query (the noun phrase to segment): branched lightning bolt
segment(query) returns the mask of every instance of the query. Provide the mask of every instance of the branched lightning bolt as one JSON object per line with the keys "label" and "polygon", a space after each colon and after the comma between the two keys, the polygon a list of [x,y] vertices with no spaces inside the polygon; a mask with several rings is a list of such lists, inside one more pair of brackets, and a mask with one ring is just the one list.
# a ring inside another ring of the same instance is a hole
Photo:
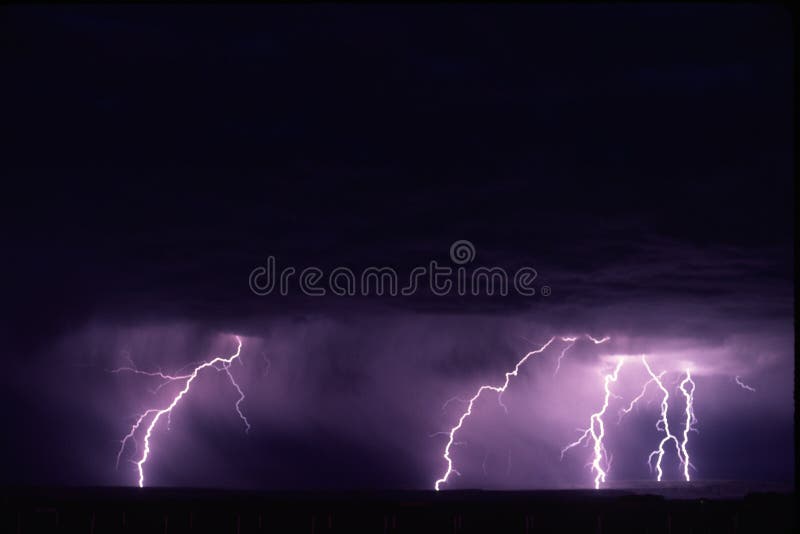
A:
{"label": "branched lightning bolt", "polygon": [[[512,371],[505,373],[505,380],[502,386],[483,385],[479,387],[474,396],[467,400],[459,397],[450,398],[444,404],[443,409],[453,401],[459,401],[467,404],[467,409],[459,418],[457,424],[447,432],[433,434],[447,434],[449,438],[444,450],[443,457],[447,464],[447,469],[443,476],[435,482],[435,488],[438,492],[442,484],[447,482],[451,474],[461,475],[453,466],[453,461],[450,455],[452,446],[456,444],[455,435],[461,428],[466,420],[471,414],[475,403],[484,391],[491,390],[498,394],[498,403],[507,413],[507,408],[502,401],[502,395],[506,390],[512,376],[516,377],[521,366],[531,357],[541,353],[549,347],[551,343],[557,339],[570,343],[561,353],[558,359],[557,371],[561,361],[565,354],[575,343],[580,336],[558,338],[554,335],[546,343],[536,350],[529,352],[519,360]],[[596,344],[606,343],[611,337],[596,338],[587,334],[582,335]]]}
{"label": "branched lightning bolt", "polygon": [[627,407],[620,410],[618,424],[622,420],[624,416],[631,412],[636,404],[643,398],[646,393],[648,386],[656,381],[661,379],[665,373],[663,370],[656,378],[652,378],[645,383],[639,395],[633,399]]}
{"label": "branched lightning bolt", "polygon": [[184,381],[183,387],[172,399],[168,406],[162,409],[150,409],[140,414],[127,435],[123,438],[117,457],[117,466],[128,441],[135,440],[135,436],[141,425],[150,417],[149,423],[146,428],[144,438],[144,449],[140,458],[135,463],[139,472],[138,483],[139,487],[144,487],[144,467],[151,452],[150,441],[154,430],[161,417],[165,415],[169,421],[172,411],[183,397],[189,393],[192,383],[203,369],[212,368],[218,371],[224,371],[239,395],[235,408],[239,416],[245,425],[245,432],[249,431],[250,425],[240,406],[245,397],[243,392],[230,370],[230,366],[241,354],[242,343],[240,338],[236,335],[237,348],[234,354],[228,357],[216,357],[208,361],[196,365],[190,374],[182,375],[170,375],[159,372],[140,371],[134,367],[125,367],[113,370],[112,372],[130,372],[142,375],[161,378],[165,381],[160,387],[168,383]]}
{"label": "branched lightning bolt", "polygon": [[[691,430],[696,430],[691,426],[697,422],[695,417],[693,408],[694,394],[696,386],[691,377],[691,371],[687,369],[685,379],[680,383],[679,387],[685,398],[685,418],[683,435],[683,439],[681,443],[681,448],[684,460],[684,477],[687,482],[691,480],[689,472],[689,466],[694,467],[691,463],[689,454],[686,447],[688,442],[688,435]],[[687,384],[692,386],[687,390]]]}
{"label": "branched lightning bolt", "polygon": [[230,371],[230,364],[224,364],[223,367],[231,383],[238,393],[239,397],[235,404],[235,408],[240,418],[245,424],[245,433],[249,433],[251,427],[247,419],[241,410],[241,403],[245,400],[245,395],[236,381]]}
{"label": "branched lightning bolt", "polygon": [[[575,344],[579,338],[578,336],[574,336],[570,337],[560,337],[561,340],[570,343],[562,350],[557,359],[556,367],[554,373],[554,377],[560,369],[561,363],[563,359],[566,354]],[[607,336],[601,338],[595,338],[592,336],[584,333],[584,337],[590,340],[595,344],[601,344],[611,339]]]}
{"label": "branched lightning bolt", "polygon": [[664,446],[669,440],[674,442],[679,459],[687,470],[686,461],[682,453],[681,447],[676,436],[671,433],[667,417],[669,405],[669,392],[664,386],[658,375],[654,374],[643,354],[642,361],[649,374],[661,390],[663,394],[661,405],[661,416],[656,425],[657,430],[663,430],[665,434],[664,438],[660,441],[657,449],[651,452],[648,458],[648,465],[652,466],[652,460],[653,456],[657,456],[656,468],[657,474],[657,481],[661,482],[663,474],[661,466],[662,459],[665,453]]}
{"label": "branched lightning bolt", "polygon": [[455,434],[460,430],[463,425],[465,420],[471,415],[474,404],[484,391],[493,391],[498,393],[498,397],[505,391],[508,386],[512,376],[516,377],[521,366],[531,357],[544,351],[557,337],[552,337],[542,346],[536,350],[529,352],[519,360],[512,371],[505,373],[505,380],[502,386],[484,385],[480,386],[474,396],[469,399],[467,409],[460,417],[456,425],[448,432],[449,438],[444,451],[443,456],[447,464],[447,469],[443,476],[435,482],[435,490],[439,491],[442,484],[447,482],[452,473],[460,474],[453,466],[453,461],[450,455],[451,449],[454,444],[455,438]]}
{"label": "branched lightning bolt", "polygon": [[116,466],[118,469],[121,456],[125,448],[126,443],[130,440],[135,440],[135,434],[144,419],[151,414],[156,412],[156,409],[150,409],[145,412],[138,417],[136,421],[132,426],[130,431],[123,439],[121,442],[121,445],[117,455],[116,462]]}
{"label": "branched lightning bolt", "polygon": [[554,377],[558,373],[562,360],[567,352],[573,347],[576,342],[578,338],[576,337],[562,337],[561,340],[570,343],[564,347],[561,352],[557,359],[556,366],[554,373]]}
{"label": "branched lightning bolt", "polygon": [[[609,383],[617,381],[620,369],[624,363],[624,358],[620,358],[612,373],[605,375],[604,380],[604,398],[603,405],[599,411],[591,415],[590,420],[590,426],[584,430],[582,436],[577,440],[567,445],[561,452],[561,458],[563,459],[564,454],[570,449],[580,444],[590,436],[594,443],[594,457],[591,463],[591,468],[595,473],[595,489],[599,489],[601,483],[605,482],[610,463],[603,444],[603,440],[605,433],[605,428],[602,418],[606,411],[612,394]],[[602,459],[605,459],[605,470],[601,465]]]}
{"label": "branched lightning bolt", "polygon": [[756,392],[756,389],[742,382],[739,376],[735,376],[735,382],[743,389],[747,390],[751,392]]}
{"label": "branched lightning bolt", "polygon": [[458,402],[466,404],[470,401],[467,400],[457,396],[455,396],[448,399],[443,403],[442,407],[442,411],[445,411],[447,408],[447,406],[454,402]]}

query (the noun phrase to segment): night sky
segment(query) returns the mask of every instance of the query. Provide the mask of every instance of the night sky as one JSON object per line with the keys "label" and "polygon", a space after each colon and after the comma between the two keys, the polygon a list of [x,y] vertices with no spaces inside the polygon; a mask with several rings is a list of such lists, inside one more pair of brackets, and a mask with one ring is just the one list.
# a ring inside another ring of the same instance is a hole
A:
{"label": "night sky", "polygon": [[[481,384],[498,384],[521,357],[554,336],[612,336],[603,346],[579,340],[553,375],[562,340],[523,367],[504,397],[507,415],[491,395],[481,399],[452,452],[458,471],[449,488],[591,487],[590,448],[579,447],[559,462],[559,449],[578,437],[601,400],[610,355],[648,355],[677,402],[677,383],[688,364],[695,370],[697,428],[690,441],[695,479],[791,483],[794,473],[794,331],[793,35],[791,14],[780,6],[605,5],[556,6],[163,6],[0,7],[0,72],[2,267],[2,484],[135,485],[134,446],[116,469],[117,448],[139,413],[164,404],[176,392],[149,377],[108,371],[133,362],[139,369],[175,372],[192,362],[232,353],[241,335],[242,357],[231,368],[247,397],[241,406],[253,428],[246,435],[233,407],[237,396],[223,373],[206,373],[154,437],[147,472],[150,485],[286,489],[429,489],[446,468],[442,449],[465,406],[451,397],[470,397]],[[362,269],[384,265],[405,274],[433,260],[450,266],[449,246],[459,239],[473,243],[477,254],[470,266],[535,267],[537,295],[306,296],[296,287],[287,295],[256,296],[248,286],[249,273],[274,255],[279,266]],[[612,481],[650,480],[646,456],[657,442],[658,393],[617,425],[617,412],[648,379],[634,359],[623,368],[607,422]],[[681,478],[673,450],[665,460],[665,479]],[[680,432],[682,403],[669,421]],[[737,376],[757,391],[737,387]]]}

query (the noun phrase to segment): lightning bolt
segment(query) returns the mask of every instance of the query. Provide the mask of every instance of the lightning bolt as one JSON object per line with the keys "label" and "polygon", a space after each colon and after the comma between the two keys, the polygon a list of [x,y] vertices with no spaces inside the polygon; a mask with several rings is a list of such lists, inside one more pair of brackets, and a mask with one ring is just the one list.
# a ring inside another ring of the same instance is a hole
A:
{"label": "lightning bolt", "polygon": [[544,351],[557,337],[552,337],[543,345],[539,349],[529,352],[519,360],[512,371],[505,373],[505,380],[502,386],[485,385],[481,385],[475,394],[469,399],[466,411],[460,416],[456,425],[448,432],[449,438],[444,450],[443,457],[447,464],[447,469],[443,476],[435,482],[435,490],[439,491],[442,484],[447,482],[451,474],[461,475],[453,466],[453,461],[450,455],[451,449],[454,444],[456,434],[462,427],[466,419],[471,415],[475,403],[482,394],[486,391],[495,391],[498,395],[498,400],[502,393],[506,391],[512,376],[516,377],[521,366],[530,358]]}
{"label": "lightning bolt", "polygon": [[158,410],[150,409],[145,412],[138,417],[137,421],[133,424],[129,433],[125,436],[121,442],[121,445],[116,458],[116,468],[118,469],[121,456],[125,448],[126,443],[130,440],[135,440],[135,434],[144,419],[151,414],[156,412]]}
{"label": "lightning bolt", "polygon": [[[442,484],[447,482],[451,474],[461,475],[453,466],[453,460],[450,454],[452,447],[456,445],[455,438],[456,433],[461,429],[466,419],[471,415],[475,403],[485,391],[493,391],[497,393],[498,403],[507,413],[507,408],[502,401],[502,395],[506,390],[512,376],[516,377],[521,366],[532,357],[543,352],[557,339],[570,343],[561,353],[558,360],[558,365],[568,349],[573,346],[580,336],[568,337],[561,337],[553,336],[541,347],[526,354],[517,362],[513,370],[505,373],[505,381],[501,386],[481,385],[473,396],[469,400],[458,397],[449,398],[445,403],[443,409],[453,401],[459,401],[467,404],[467,408],[459,418],[456,425],[447,432],[433,434],[448,434],[448,440],[443,455],[447,468],[443,476],[435,482],[435,490],[439,491]],[[582,335],[596,344],[606,343],[611,337],[596,338],[588,334]]]}
{"label": "lightning bolt", "polygon": [[684,469],[687,471],[686,460],[682,454],[681,447],[676,436],[672,434],[670,430],[667,416],[669,405],[669,392],[664,386],[659,376],[654,374],[643,354],[642,361],[649,374],[661,390],[663,394],[661,405],[661,416],[655,427],[659,430],[663,430],[665,434],[664,438],[660,441],[657,449],[651,452],[648,458],[648,465],[652,466],[652,458],[657,455],[656,469],[657,473],[657,481],[661,482],[663,474],[661,463],[665,453],[664,446],[669,440],[674,442],[679,459],[684,465]]}
{"label": "lightning bolt", "polygon": [[[681,443],[681,448],[683,455],[684,461],[683,465],[684,469],[684,477],[687,482],[691,480],[689,472],[689,467],[695,467],[691,464],[689,454],[686,447],[688,442],[688,435],[691,430],[696,430],[691,426],[697,422],[694,412],[693,403],[693,398],[696,386],[691,377],[691,371],[687,369],[685,379],[680,383],[679,387],[685,398],[685,418],[683,435],[683,439]],[[691,389],[687,390],[687,384],[691,384]]]}
{"label": "lightning bolt", "polygon": [[[607,472],[610,468],[610,461],[603,444],[603,440],[605,433],[605,429],[602,417],[605,413],[608,407],[609,401],[612,395],[610,387],[611,382],[616,382],[621,368],[625,362],[624,358],[620,358],[617,363],[613,372],[604,376],[604,392],[605,390],[603,405],[599,411],[591,415],[589,427],[583,431],[582,436],[576,441],[569,444],[561,450],[561,456],[562,460],[565,453],[570,449],[580,444],[590,436],[594,443],[594,457],[591,463],[591,469],[596,473],[595,480],[595,489],[599,489],[601,483],[606,481]],[[605,470],[600,464],[605,457],[606,463]]]}
{"label": "lightning bolt", "polygon": [[556,367],[554,373],[554,377],[558,372],[560,368],[561,363],[565,355],[574,345],[577,341],[578,337],[562,337],[561,340],[570,343],[562,350],[557,360]]}
{"label": "lightning bolt", "polygon": [[183,382],[183,388],[176,394],[165,408],[159,409],[150,409],[140,414],[128,433],[122,440],[117,456],[117,467],[128,442],[132,440],[135,442],[135,436],[141,425],[149,418],[149,424],[147,424],[143,440],[144,446],[141,457],[134,462],[137,466],[139,487],[144,487],[144,467],[151,453],[151,440],[153,432],[162,416],[166,415],[168,422],[173,410],[184,396],[190,392],[191,386],[201,371],[210,368],[225,372],[229,380],[240,396],[235,404],[236,411],[245,426],[245,432],[249,432],[250,424],[241,409],[241,404],[245,397],[243,392],[230,370],[230,366],[241,354],[242,343],[240,338],[236,335],[237,347],[235,353],[227,357],[216,357],[208,361],[196,365],[189,374],[181,375],[169,375],[160,371],[154,372],[142,371],[132,367],[125,367],[113,370],[112,372],[130,372],[141,375],[160,378],[165,381],[158,388],[168,383]]}
{"label": "lightning bolt", "polygon": [[448,399],[443,403],[442,407],[442,411],[445,411],[450,404],[454,402],[459,402],[465,404],[467,404],[469,401],[460,397],[456,396],[455,396]]}
{"label": "lightning bolt", "polygon": [[650,384],[655,382],[657,379],[661,379],[665,373],[663,370],[656,378],[652,378],[645,383],[639,395],[633,399],[627,407],[620,410],[619,418],[618,423],[622,420],[624,416],[631,412],[636,404],[643,398],[646,393],[647,389]]}
{"label": "lightning bolt", "polygon": [[[556,367],[554,372],[554,376],[558,373],[563,359],[566,354],[575,344],[579,338],[578,336],[574,336],[570,337],[561,337],[560,339],[565,342],[569,343],[561,352],[557,360]],[[595,338],[588,334],[583,334],[585,338],[590,340],[595,344],[601,344],[606,342],[610,340],[610,337],[606,336],[602,338]]]}
{"label": "lightning bolt", "polygon": [[747,390],[751,392],[756,392],[756,389],[742,382],[739,376],[735,376],[735,382],[743,389]]}

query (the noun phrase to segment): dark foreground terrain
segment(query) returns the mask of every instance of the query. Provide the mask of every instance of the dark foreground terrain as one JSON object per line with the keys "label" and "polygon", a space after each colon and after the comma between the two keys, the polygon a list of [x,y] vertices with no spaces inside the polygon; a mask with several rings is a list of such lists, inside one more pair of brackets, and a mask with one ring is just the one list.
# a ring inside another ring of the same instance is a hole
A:
{"label": "dark foreground terrain", "polygon": [[705,486],[701,488],[674,488],[659,495],[648,494],[650,489],[589,491],[581,490],[509,492],[456,491],[446,492],[362,492],[319,493],[235,492],[208,490],[115,488],[72,489],[2,489],[2,532],[17,533],[50,532],[101,533],[303,533],[420,533],[425,532],[460,533],[483,532],[489,533],[580,532],[695,533],[794,532],[793,493],[769,491],[739,495],[724,486]]}

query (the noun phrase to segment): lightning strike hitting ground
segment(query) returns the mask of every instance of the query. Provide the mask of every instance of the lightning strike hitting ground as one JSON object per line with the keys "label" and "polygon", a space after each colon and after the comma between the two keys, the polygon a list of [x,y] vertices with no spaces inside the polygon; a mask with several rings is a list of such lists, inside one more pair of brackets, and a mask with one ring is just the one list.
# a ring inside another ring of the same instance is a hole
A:
{"label": "lightning strike hitting ground", "polygon": [[[605,431],[604,423],[602,418],[608,407],[611,395],[610,382],[616,382],[621,368],[625,362],[624,358],[620,358],[612,373],[605,375],[604,380],[604,392],[605,390],[603,405],[599,411],[591,415],[589,426],[578,440],[566,446],[561,452],[561,458],[563,459],[564,454],[570,449],[580,444],[590,436],[594,443],[594,458],[591,464],[591,468],[595,473],[595,489],[599,489],[601,483],[605,482],[610,463],[603,442]],[[601,462],[605,459],[605,469],[601,466]]]}
{"label": "lightning strike hitting ground", "polygon": [[447,469],[443,476],[435,482],[435,490],[439,491],[442,484],[446,483],[451,474],[461,475],[453,466],[453,461],[450,455],[451,449],[454,444],[455,436],[457,432],[463,425],[465,420],[471,415],[474,404],[484,391],[490,390],[498,393],[498,397],[505,391],[508,386],[512,376],[516,377],[521,366],[531,357],[544,351],[557,337],[551,337],[546,343],[536,350],[529,352],[519,360],[512,371],[505,373],[505,380],[502,386],[481,385],[474,396],[469,399],[467,409],[460,417],[456,425],[448,432],[449,438],[444,451],[443,456],[447,464]]}
{"label": "lightning strike hitting ground", "polygon": [[[502,400],[502,395],[506,390],[512,376],[516,377],[521,366],[531,357],[544,351],[557,339],[570,343],[561,353],[558,360],[558,365],[568,349],[572,347],[581,336],[567,337],[561,337],[553,336],[543,345],[539,349],[529,352],[519,360],[512,371],[505,373],[505,380],[502,386],[481,385],[474,396],[467,400],[456,397],[449,399],[445,402],[444,408],[451,402],[457,400],[467,403],[467,409],[459,418],[457,423],[447,434],[449,438],[444,451],[443,457],[447,464],[447,469],[443,476],[435,482],[435,490],[439,491],[442,484],[447,482],[451,474],[461,475],[453,466],[453,461],[450,455],[452,447],[456,444],[455,435],[463,425],[465,421],[471,414],[475,403],[484,391],[490,390],[498,393],[498,402],[503,409],[508,411]],[[587,334],[582,335],[597,345],[607,342],[611,337],[596,338]]]}
{"label": "lightning strike hitting ground", "polygon": [[658,375],[654,374],[643,354],[642,361],[649,374],[661,390],[663,394],[661,405],[661,416],[656,425],[657,429],[665,433],[664,438],[660,441],[657,449],[651,452],[648,458],[648,465],[652,467],[652,460],[653,456],[657,456],[656,466],[657,478],[659,482],[662,480],[663,472],[661,465],[663,457],[665,453],[664,446],[668,441],[672,441],[675,445],[679,460],[684,464],[685,472],[689,472],[686,464],[686,460],[683,455],[680,444],[676,436],[672,434],[670,430],[667,416],[669,407],[669,392],[664,386]]}
{"label": "lightning strike hitting ground", "polygon": [[182,375],[168,375],[161,372],[153,372],[141,371],[133,367],[126,367],[113,370],[112,372],[130,372],[147,376],[156,377],[166,380],[158,388],[168,383],[184,381],[183,388],[174,396],[169,404],[163,409],[150,409],[140,414],[127,435],[123,438],[117,457],[117,466],[128,441],[132,440],[136,442],[135,435],[145,420],[150,419],[145,431],[144,440],[144,449],[140,458],[134,462],[137,467],[139,475],[138,480],[139,487],[144,487],[144,467],[151,452],[151,443],[152,434],[162,416],[166,415],[168,421],[172,411],[183,397],[189,393],[192,384],[202,369],[211,368],[217,371],[224,371],[231,383],[240,396],[235,404],[237,413],[245,425],[245,432],[249,431],[250,425],[240,406],[245,396],[230,370],[230,366],[241,354],[242,343],[240,338],[236,335],[237,348],[234,354],[228,357],[216,357],[211,360],[196,365],[190,374]]}
{"label": "lightning strike hitting ground", "polygon": [[[684,469],[684,477],[686,481],[691,481],[689,467],[695,468],[691,463],[689,454],[687,450],[688,438],[689,432],[696,429],[691,426],[697,422],[694,414],[693,401],[693,397],[696,386],[691,377],[691,371],[687,369],[686,374],[686,378],[680,383],[679,387],[685,398],[685,418],[683,435],[683,439],[681,443],[681,450],[683,455],[684,461],[683,465]],[[691,385],[691,389],[687,389],[687,384]]]}
{"label": "lightning strike hitting ground", "polygon": [[746,384],[741,381],[739,376],[735,376],[735,382],[743,389],[747,390],[751,392],[756,392],[756,389]]}
{"label": "lightning strike hitting ground", "polygon": [[[683,440],[679,441],[678,437],[671,432],[668,419],[669,403],[669,393],[662,380],[667,371],[655,374],[647,361],[646,355],[642,355],[641,360],[650,377],[644,384],[640,392],[627,406],[619,411],[619,422],[644,398],[651,384],[656,384],[663,394],[660,406],[660,417],[656,424],[657,429],[664,432],[664,437],[660,441],[658,447],[648,455],[648,464],[653,471],[653,458],[656,457],[655,467],[658,482],[662,481],[663,475],[662,463],[667,442],[672,441],[686,481],[691,481],[689,468],[694,469],[688,449],[689,433],[697,430],[694,426],[697,422],[694,412],[694,394],[696,387],[691,375],[691,369],[687,369],[678,386],[685,400]],[[589,428],[578,429],[581,435],[577,440],[569,444],[560,451],[562,460],[567,451],[579,445],[593,445],[592,461],[588,464],[594,475],[594,485],[597,490],[606,481],[613,457],[607,451],[603,442],[605,435],[605,423],[603,419],[608,409],[611,398],[621,398],[612,391],[611,385],[618,381],[620,371],[626,360],[627,356],[618,356],[613,371],[603,376],[604,395],[602,406],[590,416]],[[541,353],[557,339],[569,344],[561,350],[557,360],[556,373],[564,356],[580,337],[584,337],[596,344],[602,344],[611,338],[605,337],[600,339],[584,334],[583,336],[553,337],[538,349],[528,353],[517,363],[512,371],[506,373],[504,383],[498,386],[482,385],[471,399],[452,397],[445,402],[443,408],[456,401],[467,404],[466,411],[462,413],[456,425],[448,432],[440,432],[433,435],[447,434],[449,438],[443,456],[447,464],[447,469],[443,476],[435,482],[435,489],[439,491],[442,485],[448,481],[451,474],[461,475],[454,467],[451,455],[452,447],[458,444],[455,440],[455,435],[472,413],[475,403],[485,391],[490,390],[498,393],[498,402],[505,409],[501,399],[508,386],[512,376],[517,376],[520,368],[531,356]],[[741,383],[737,376],[737,383],[748,389],[752,389]]]}

